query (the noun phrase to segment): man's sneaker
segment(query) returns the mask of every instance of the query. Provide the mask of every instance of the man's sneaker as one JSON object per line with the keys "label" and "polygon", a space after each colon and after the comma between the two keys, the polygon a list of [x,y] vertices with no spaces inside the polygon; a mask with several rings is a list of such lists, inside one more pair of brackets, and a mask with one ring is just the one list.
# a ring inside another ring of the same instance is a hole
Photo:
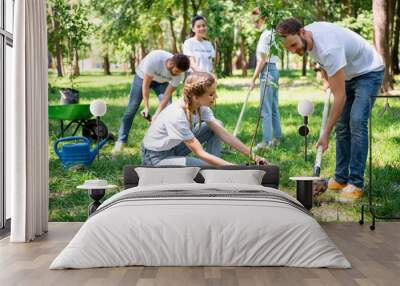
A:
{"label": "man's sneaker", "polygon": [[362,198],[363,194],[363,190],[362,189],[351,184],[348,184],[341,192],[339,196],[339,201],[342,202],[352,202],[361,198]]}
{"label": "man's sneaker", "polygon": [[337,182],[334,178],[330,178],[332,179],[329,179],[328,183],[328,187],[327,188],[331,190],[338,191],[342,190],[348,185],[346,184],[341,183]]}
{"label": "man's sneaker", "polygon": [[272,147],[272,143],[270,142],[264,142],[264,141],[259,143],[254,147],[253,148],[253,153],[257,153],[259,151],[265,150],[263,151],[270,150]]}
{"label": "man's sneaker", "polygon": [[119,141],[118,140],[115,144],[113,149],[112,152],[113,155],[116,155],[122,152],[122,151],[126,145],[126,143]]}

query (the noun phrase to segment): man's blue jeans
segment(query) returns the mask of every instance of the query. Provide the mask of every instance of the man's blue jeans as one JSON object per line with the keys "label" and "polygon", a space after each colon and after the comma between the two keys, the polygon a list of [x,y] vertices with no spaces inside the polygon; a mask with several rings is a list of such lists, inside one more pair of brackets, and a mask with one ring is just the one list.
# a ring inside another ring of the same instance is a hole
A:
{"label": "man's blue jeans", "polygon": [[282,134],[281,130],[280,117],[278,102],[278,88],[267,84],[266,82],[267,74],[267,68],[268,70],[268,81],[275,83],[277,86],[279,82],[279,72],[275,64],[265,64],[261,73],[260,74],[260,97],[261,111],[263,127],[263,142],[271,142],[273,138],[273,132],[276,139],[282,139]]}
{"label": "man's blue jeans", "polygon": [[[210,165],[203,161],[194,157],[186,156],[191,153],[191,151],[184,142],[183,142],[178,145],[170,150],[162,151],[154,151],[146,149],[142,146],[141,155],[143,164],[148,166],[163,165],[195,166],[201,166]],[[199,124],[194,128],[193,132],[195,136],[201,144],[205,144],[205,150],[209,153],[218,157],[222,156],[221,155],[221,140],[208,126],[205,122],[202,122],[201,125]],[[222,122],[219,123],[223,126]]]}
{"label": "man's blue jeans", "polygon": [[345,82],[346,94],[346,102],[343,110],[336,124],[336,162],[335,179],[340,183],[346,183],[354,185],[360,188],[364,187],[364,177],[365,165],[368,153],[368,123],[370,112],[376,99],[370,97],[378,95],[380,87],[383,81],[384,71],[378,71],[364,74]]}
{"label": "man's blue jeans", "polygon": [[[122,120],[118,136],[118,141],[126,143],[128,140],[128,135],[130,131],[132,124],[134,118],[138,110],[143,98],[142,93],[143,79],[136,75],[135,74],[133,81],[132,80],[128,105]],[[168,85],[168,83],[160,83],[152,81],[150,85],[150,89],[152,89],[156,94],[159,100],[161,100]]]}

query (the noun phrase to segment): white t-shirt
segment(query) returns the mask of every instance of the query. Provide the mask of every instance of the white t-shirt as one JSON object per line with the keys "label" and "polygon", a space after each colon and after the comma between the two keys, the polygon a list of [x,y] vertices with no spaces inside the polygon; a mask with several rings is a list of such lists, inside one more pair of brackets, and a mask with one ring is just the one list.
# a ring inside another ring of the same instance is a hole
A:
{"label": "white t-shirt", "polygon": [[200,71],[211,72],[213,71],[213,58],[215,58],[215,52],[214,48],[210,42],[206,40],[199,41],[193,37],[191,37],[184,42],[183,47],[183,53],[190,57],[194,57],[195,61],[197,65],[200,69]]}
{"label": "white t-shirt", "polygon": [[167,68],[166,63],[167,59],[174,57],[171,53],[161,50],[155,50],[146,55],[145,57],[140,63],[136,70],[136,74],[143,79],[145,74],[152,76],[154,81],[161,83],[169,82],[172,86],[177,87],[183,78],[183,74],[177,76],[173,76]]}
{"label": "white t-shirt", "polygon": [[[260,36],[259,40],[257,44],[256,53],[257,60],[261,59],[261,54],[265,54],[267,58],[265,59],[268,60],[270,43],[271,37],[271,31],[269,30],[264,30]],[[269,63],[274,63],[276,64],[279,60],[279,59],[276,55],[271,55],[271,57]],[[273,42],[275,37],[275,36],[273,34],[272,39]]]}
{"label": "white t-shirt", "polygon": [[[190,123],[183,108],[184,106],[184,102],[182,98],[166,107],[158,116],[147,131],[143,140],[143,144],[146,149],[157,151],[164,151],[172,149],[184,141],[186,141],[194,138],[195,136],[192,131],[195,126],[199,123],[199,115],[193,115],[192,120],[192,128],[190,128]],[[200,107],[201,121],[209,122],[215,120],[212,110],[208,107]]]}
{"label": "white t-shirt", "polygon": [[345,80],[349,80],[355,77],[369,72],[383,70],[384,66],[381,56],[376,51],[366,40],[356,33],[350,30],[331,23],[323,22],[316,22],[306,26],[304,30],[311,31],[313,39],[313,49],[309,52],[312,56],[321,66],[327,73],[329,77],[333,76],[339,69],[344,68],[345,76]]}

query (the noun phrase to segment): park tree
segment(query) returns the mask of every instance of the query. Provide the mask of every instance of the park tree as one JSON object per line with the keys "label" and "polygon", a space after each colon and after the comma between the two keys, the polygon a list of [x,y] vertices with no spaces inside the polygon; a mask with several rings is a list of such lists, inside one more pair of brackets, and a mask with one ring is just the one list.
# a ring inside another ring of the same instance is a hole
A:
{"label": "park tree", "polygon": [[66,57],[68,64],[70,68],[69,72],[69,76],[72,82],[73,77],[79,75],[79,52],[89,47],[89,43],[88,38],[91,32],[91,26],[88,19],[89,7],[80,2],[74,3],[69,3],[64,0],[50,0],[47,2],[48,6],[48,22],[50,24],[48,44],[50,51],[56,54],[57,62],[57,68],[58,76],[63,76],[62,62],[62,58]]}
{"label": "park tree", "polygon": [[57,74],[60,78],[64,75],[63,64],[63,52],[65,49],[64,43],[66,32],[65,28],[62,24],[68,16],[68,7],[67,3],[63,0],[48,0],[47,3],[47,12],[48,34],[48,46],[50,53],[56,57],[56,64]]}
{"label": "park tree", "polygon": [[394,8],[395,0],[374,0],[373,3],[374,30],[375,34],[374,42],[377,50],[382,57],[385,65],[385,71],[383,87],[384,91],[387,92],[393,89],[393,79],[392,58],[390,46],[391,42],[391,38],[393,26],[394,12]]}
{"label": "park tree", "polygon": [[399,47],[400,27],[400,0],[396,0],[395,7],[395,16],[393,33],[393,37],[392,46],[393,46],[392,51],[392,65],[393,73],[396,74],[400,74],[399,61]]}

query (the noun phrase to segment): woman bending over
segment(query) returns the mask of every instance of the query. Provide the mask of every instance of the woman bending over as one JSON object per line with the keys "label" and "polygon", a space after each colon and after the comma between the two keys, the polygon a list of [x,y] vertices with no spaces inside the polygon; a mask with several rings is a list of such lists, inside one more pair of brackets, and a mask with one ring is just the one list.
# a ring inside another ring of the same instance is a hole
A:
{"label": "woman bending over", "polygon": [[[215,78],[211,73],[205,72],[195,72],[188,76],[184,84],[183,98],[171,104],[163,110],[149,128],[142,142],[142,161],[144,165],[171,165],[194,166],[212,165],[217,166],[234,164],[220,158],[221,150],[221,140],[246,156],[250,156],[250,149],[224,128],[222,122],[215,118],[210,107],[217,98],[216,91],[216,82]],[[252,159],[258,164],[265,164],[268,162],[264,158],[252,155]],[[193,152],[196,157],[186,156]],[[202,144],[206,145],[204,150]]]}

